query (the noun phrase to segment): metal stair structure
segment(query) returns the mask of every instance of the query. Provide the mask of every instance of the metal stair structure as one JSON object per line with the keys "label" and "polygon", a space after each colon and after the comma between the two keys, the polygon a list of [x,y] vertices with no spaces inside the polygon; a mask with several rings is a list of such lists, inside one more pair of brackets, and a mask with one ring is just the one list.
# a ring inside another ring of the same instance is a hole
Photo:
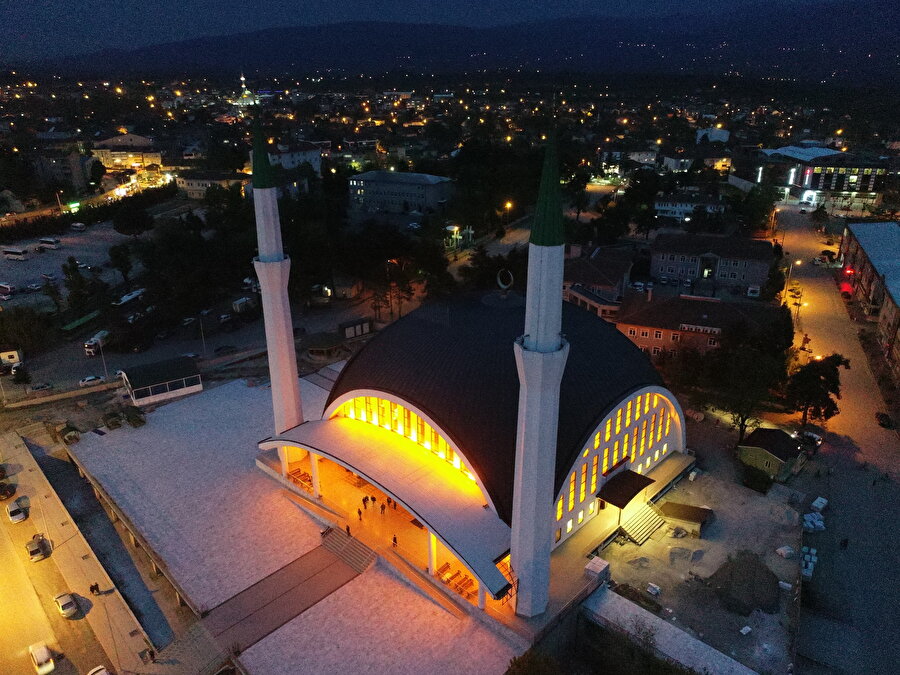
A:
{"label": "metal stair structure", "polygon": [[645,543],[655,531],[665,524],[665,521],[656,508],[650,504],[645,504],[620,527],[626,536],[638,545]]}
{"label": "metal stair structure", "polygon": [[357,539],[347,534],[343,530],[330,528],[323,536],[322,545],[336,555],[354,570],[361,574],[371,566],[377,557],[375,552]]}

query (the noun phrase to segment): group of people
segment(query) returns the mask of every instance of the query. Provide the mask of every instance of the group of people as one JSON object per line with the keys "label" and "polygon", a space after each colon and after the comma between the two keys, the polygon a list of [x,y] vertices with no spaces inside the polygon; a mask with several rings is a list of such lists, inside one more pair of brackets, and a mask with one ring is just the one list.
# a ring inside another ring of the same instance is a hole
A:
{"label": "group of people", "polygon": [[[363,512],[364,508],[367,512],[370,502],[374,510],[378,501],[375,496],[365,495],[362,499],[362,508],[357,508],[358,521],[362,521]],[[386,497],[385,501],[382,501],[380,505],[380,512],[383,516],[388,507],[397,510],[397,502],[390,497]],[[397,548],[398,544],[396,533],[392,537],[392,544],[393,548]],[[346,534],[351,535],[351,529],[349,523],[345,526]]]}

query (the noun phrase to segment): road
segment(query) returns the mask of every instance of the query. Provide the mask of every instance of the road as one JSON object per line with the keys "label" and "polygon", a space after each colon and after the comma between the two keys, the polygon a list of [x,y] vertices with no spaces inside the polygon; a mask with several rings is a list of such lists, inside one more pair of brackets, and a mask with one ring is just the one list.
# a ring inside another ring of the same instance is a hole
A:
{"label": "road", "polygon": [[13,674],[32,672],[28,650],[30,644],[44,642],[53,650],[56,663],[55,673],[68,674],[84,673],[96,666],[108,662],[84,615],[93,605],[87,597],[78,596],[81,612],[72,619],[63,618],[53,605],[53,596],[69,591],[52,555],[33,564],[26,556],[25,543],[38,531],[46,533],[52,538],[53,524],[48,524],[43,516],[36,487],[20,470],[20,466],[7,463],[6,468],[10,475],[10,482],[17,484],[16,497],[23,506],[28,504],[28,520],[13,524],[4,516],[0,534],[0,562],[3,572],[0,576],[0,664],[0,672]]}
{"label": "road", "polygon": [[825,511],[826,531],[805,535],[804,544],[817,548],[819,560],[812,581],[804,584],[800,628],[801,656],[797,672],[818,674],[834,672],[820,662],[858,673],[894,673],[900,660],[900,637],[895,594],[885,590],[896,586],[900,546],[895,531],[897,515],[900,439],[896,433],[877,426],[873,413],[885,406],[857,337],[858,325],[850,320],[834,281],[834,269],[808,264],[824,248],[838,248],[825,246],[825,238],[815,233],[806,215],[799,214],[796,207],[782,207],[781,221],[786,227],[785,250],[804,263],[794,267],[792,276],[800,282],[805,305],[800,308],[798,338],[807,332],[814,356],[839,352],[850,360],[851,370],[841,370],[842,395],[839,414],[825,424],[825,441],[818,455],[790,486],[807,494],[807,502],[819,495],[827,497],[830,503]]}

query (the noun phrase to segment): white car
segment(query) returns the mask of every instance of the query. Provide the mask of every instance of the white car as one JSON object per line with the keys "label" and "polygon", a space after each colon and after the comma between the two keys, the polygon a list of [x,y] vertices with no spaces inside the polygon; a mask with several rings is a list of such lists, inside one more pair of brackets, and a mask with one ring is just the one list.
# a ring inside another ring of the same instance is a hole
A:
{"label": "white car", "polygon": [[6,509],[9,520],[13,523],[24,521],[27,517],[26,512],[15,502],[6,505]]}
{"label": "white car", "polygon": [[88,671],[87,675],[112,675],[110,671],[104,666],[98,666]]}
{"label": "white car", "polygon": [[98,385],[105,382],[105,380],[103,377],[99,376],[90,375],[79,380],[79,387],[88,387]]}
{"label": "white car", "polygon": [[52,672],[55,668],[55,664],[53,660],[51,652],[45,643],[37,643],[29,646],[28,650],[35,670],[38,675],[45,675]]}
{"label": "white car", "polygon": [[78,605],[75,597],[67,593],[54,596],[54,603],[62,616],[66,618],[70,618],[78,612]]}

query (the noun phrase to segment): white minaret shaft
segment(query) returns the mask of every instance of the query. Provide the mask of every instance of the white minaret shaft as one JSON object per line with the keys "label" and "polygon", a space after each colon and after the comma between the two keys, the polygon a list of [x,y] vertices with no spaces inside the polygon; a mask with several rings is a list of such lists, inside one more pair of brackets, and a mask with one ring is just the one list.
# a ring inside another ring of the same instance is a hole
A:
{"label": "white minaret shaft", "polygon": [[265,328],[276,434],[280,434],[302,423],[303,417],[292,322],[287,289],[291,262],[283,253],[277,198],[277,192],[259,124],[254,127],[253,168],[253,190],[259,254],[253,262],[260,285]]}
{"label": "white minaret shaft", "polygon": [[551,140],[546,150],[542,179],[530,238],[526,303],[525,334],[513,344],[520,384],[511,537],[511,565],[517,578],[516,613],[529,618],[545,612],[549,599],[552,507],[556,458],[560,387],[570,345],[561,337],[562,292],[564,245],[562,222],[562,211],[555,146]]}

